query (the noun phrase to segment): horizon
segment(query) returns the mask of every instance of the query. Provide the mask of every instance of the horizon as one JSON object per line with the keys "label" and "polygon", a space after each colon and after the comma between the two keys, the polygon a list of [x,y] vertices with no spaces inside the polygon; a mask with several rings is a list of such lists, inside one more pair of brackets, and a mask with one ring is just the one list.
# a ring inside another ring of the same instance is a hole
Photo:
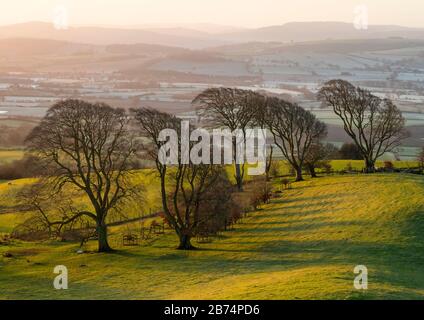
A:
{"label": "horizon", "polygon": [[414,28],[424,28],[424,24],[418,15],[412,13],[423,11],[424,5],[420,0],[407,0],[401,4],[396,0],[366,0],[362,1],[348,0],[342,4],[334,0],[324,0],[317,3],[310,3],[306,0],[300,0],[291,4],[277,3],[272,0],[251,0],[247,1],[237,0],[227,3],[222,0],[208,1],[182,0],[177,3],[169,0],[158,0],[154,2],[147,0],[100,1],[96,0],[88,2],[80,0],[41,0],[31,3],[21,0],[10,1],[2,8],[9,13],[0,17],[0,26],[30,22],[39,21],[48,23],[54,21],[58,14],[65,14],[69,25],[73,27],[84,26],[102,26],[127,28],[142,27],[172,27],[186,25],[206,24],[236,28],[247,28],[252,29],[295,22],[338,22],[353,23],[357,14],[356,9],[360,6],[366,8],[369,21],[369,25],[393,25]]}
{"label": "horizon", "polygon": [[[168,23],[166,24],[154,23],[135,25],[130,24],[126,25],[114,24],[69,24],[68,28],[77,28],[90,27],[101,28],[142,30],[143,29],[173,29],[171,28],[180,29],[191,29],[196,32],[196,28],[201,26],[205,28],[209,27],[213,28],[214,27],[229,28],[243,30],[252,30],[278,26],[282,26],[290,24],[326,23],[336,23],[351,24],[352,22],[338,20],[322,20],[300,21],[293,20],[278,24],[272,24],[255,27],[250,27],[237,25],[219,24],[211,22],[183,23]],[[54,25],[53,21],[37,20],[30,20],[14,23],[0,24],[0,27],[14,26],[34,23],[49,24]],[[386,26],[415,29],[424,29],[424,25],[421,27],[407,26],[407,25],[388,23],[390,24],[370,24],[371,27]]]}

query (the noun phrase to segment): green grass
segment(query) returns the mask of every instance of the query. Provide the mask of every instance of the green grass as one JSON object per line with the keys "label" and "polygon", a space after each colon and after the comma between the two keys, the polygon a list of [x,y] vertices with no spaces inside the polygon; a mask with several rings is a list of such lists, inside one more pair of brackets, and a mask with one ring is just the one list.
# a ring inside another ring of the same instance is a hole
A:
{"label": "green grass", "polygon": [[[41,299],[302,299],[422,299],[424,295],[424,210],[424,179],[420,176],[393,174],[339,176],[325,177],[294,184],[294,189],[285,191],[282,196],[245,219],[232,231],[224,233],[224,239],[216,239],[210,244],[199,244],[202,250],[185,252],[175,250],[176,238],[170,229],[166,235],[157,237],[148,244],[131,248],[124,248],[118,243],[120,228],[112,229],[112,244],[120,250],[114,254],[87,253],[79,255],[75,253],[79,245],[49,242],[38,244],[16,242],[9,246],[0,246],[0,298]],[[53,268],[57,265],[68,266],[70,282],[68,291],[53,290]],[[369,290],[359,292],[353,288],[354,266],[362,264],[369,268]],[[10,251],[15,258],[3,258],[2,253]],[[88,244],[88,250],[94,250],[96,243]]]}
{"label": "green grass", "polygon": [[[360,171],[364,168],[364,160],[331,160],[330,162],[332,170],[337,172],[347,170],[348,166],[355,170]],[[391,161],[394,167],[403,169],[408,168],[415,168],[419,166],[419,161]],[[278,174],[283,175],[288,175],[290,172],[290,165],[285,161],[278,161]],[[376,168],[384,168],[384,161],[376,161]],[[317,173],[321,171],[321,169],[317,169]]]}
{"label": "green grass", "polygon": [[[348,165],[350,164],[353,169],[358,170],[362,170],[364,167],[364,161],[362,160],[333,160],[330,162],[333,170],[338,171],[345,170]],[[418,167],[419,165],[418,161],[390,161],[392,162],[394,167],[397,168],[407,168]],[[376,167],[379,168],[384,167],[384,161],[377,161],[376,163]]]}

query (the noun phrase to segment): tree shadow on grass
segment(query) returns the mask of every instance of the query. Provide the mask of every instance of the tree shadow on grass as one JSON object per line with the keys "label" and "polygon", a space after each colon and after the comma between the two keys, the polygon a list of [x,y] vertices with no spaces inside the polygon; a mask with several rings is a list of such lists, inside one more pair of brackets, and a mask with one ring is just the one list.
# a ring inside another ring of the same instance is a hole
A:
{"label": "tree shadow on grass", "polygon": [[299,203],[305,202],[309,203],[310,202],[321,202],[324,200],[332,200],[350,196],[350,194],[348,193],[339,193],[335,192],[331,194],[320,195],[308,197],[299,197],[292,199],[281,198],[273,200],[272,203],[275,204],[283,204],[301,202]]}
{"label": "tree shadow on grass", "polygon": [[[368,223],[361,221],[356,221],[358,220],[332,222],[330,219],[325,219],[321,218],[315,220],[320,220],[319,222],[315,222],[311,223],[308,219],[294,223],[290,222],[282,225],[282,223],[276,224],[272,227],[266,228],[261,228],[249,229],[248,232],[253,235],[260,234],[265,234],[269,233],[269,235],[261,235],[261,237],[267,237],[274,238],[280,233],[284,233],[302,231],[308,232],[323,228],[333,227],[336,228],[341,228],[354,226],[357,227],[367,227]],[[244,238],[242,237],[250,238],[253,236],[251,235],[237,235],[237,238]],[[342,229],[339,230],[342,231]]]}

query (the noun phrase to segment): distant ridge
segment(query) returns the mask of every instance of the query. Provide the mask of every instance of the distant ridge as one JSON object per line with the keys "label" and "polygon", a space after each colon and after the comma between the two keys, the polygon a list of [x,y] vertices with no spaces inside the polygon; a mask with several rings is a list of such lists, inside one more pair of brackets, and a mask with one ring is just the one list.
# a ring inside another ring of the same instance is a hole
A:
{"label": "distant ridge", "polygon": [[54,28],[53,24],[44,22],[29,22],[0,27],[0,39],[13,38],[20,38],[47,39],[97,45],[124,44],[134,44],[141,43],[190,48],[194,49],[226,44],[227,42],[223,40],[219,40],[204,33],[197,31],[191,33],[187,30],[183,31],[180,29],[174,30],[172,29],[157,31],[146,29],[135,29],[92,27],[73,27],[63,30],[58,30]]}
{"label": "distant ridge", "polygon": [[6,39],[0,39],[0,56],[11,56],[15,57],[45,55],[62,55],[103,53],[122,54],[157,54],[165,56],[167,55],[184,54],[191,51],[183,48],[149,44],[144,44],[140,43],[136,44],[123,44],[99,45],[85,44],[74,42],[47,39],[27,38],[8,38]]}
{"label": "distant ridge", "polygon": [[277,26],[272,26],[255,29],[222,35],[222,39],[230,41],[245,42],[255,41],[270,42],[289,42],[312,41],[334,39],[373,39],[395,37],[401,37],[417,39],[424,39],[424,29],[413,28],[391,25],[370,25],[367,30],[356,30],[353,23],[337,22],[292,22]]}
{"label": "distant ridge", "polygon": [[134,44],[139,43],[196,49],[249,42],[296,42],[346,39],[376,39],[395,38],[424,39],[424,29],[389,25],[372,25],[366,30],[358,30],[354,28],[353,23],[337,22],[294,22],[276,26],[272,26],[254,29],[244,29],[239,31],[210,33],[198,30],[186,28],[152,28],[136,29],[109,27],[71,27],[65,30],[56,30],[51,23],[41,22],[29,22],[14,25],[0,26],[0,39],[19,38],[46,39],[96,45],[125,44]]}

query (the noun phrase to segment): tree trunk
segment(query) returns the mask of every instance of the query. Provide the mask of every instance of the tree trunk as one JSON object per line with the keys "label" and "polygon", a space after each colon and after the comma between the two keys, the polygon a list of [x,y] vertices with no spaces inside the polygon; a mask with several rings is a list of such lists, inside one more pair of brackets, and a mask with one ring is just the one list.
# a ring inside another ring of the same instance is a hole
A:
{"label": "tree trunk", "polygon": [[97,224],[97,228],[98,244],[98,252],[109,252],[113,251],[111,247],[109,246],[108,241],[108,236],[107,227],[105,223],[101,222]]}
{"label": "tree trunk", "polygon": [[317,176],[315,169],[315,166],[312,164],[308,164],[307,166],[309,171],[312,178],[316,178]]}
{"label": "tree trunk", "polygon": [[178,248],[176,249],[181,250],[191,250],[196,249],[191,243],[191,236],[185,235],[180,235],[180,243]]}
{"label": "tree trunk", "polygon": [[269,153],[268,161],[266,163],[266,179],[267,181],[270,180],[269,173],[270,175],[270,170],[272,165],[273,155],[273,147],[271,144],[270,151],[270,155]]}
{"label": "tree trunk", "polygon": [[236,137],[233,137],[232,141],[233,149],[233,159],[235,166],[235,176],[237,187],[240,192],[243,191],[243,179],[241,165],[240,163],[237,163],[238,157],[237,158],[238,146]]}
{"label": "tree trunk", "polygon": [[303,181],[302,168],[299,166],[294,168],[296,173],[296,180],[295,180],[296,182],[301,181]]}
{"label": "tree trunk", "polygon": [[366,158],[365,161],[365,173],[375,173],[375,161],[371,160]]}
{"label": "tree trunk", "polygon": [[235,175],[237,186],[239,191],[243,191],[243,178],[241,174],[241,165],[236,163],[235,165],[236,175]]}

